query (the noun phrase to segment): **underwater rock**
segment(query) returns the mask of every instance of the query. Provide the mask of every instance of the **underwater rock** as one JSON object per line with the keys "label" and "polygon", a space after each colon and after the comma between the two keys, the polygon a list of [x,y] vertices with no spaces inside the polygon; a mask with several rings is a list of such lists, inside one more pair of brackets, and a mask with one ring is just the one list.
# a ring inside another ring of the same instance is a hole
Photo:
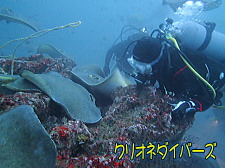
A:
{"label": "underwater rock", "polygon": [[[61,73],[62,75],[66,77],[70,77],[70,71],[77,65],[71,59],[67,58],[47,58],[42,55],[39,54],[28,57],[24,57],[16,58],[14,64],[14,74],[16,75],[20,75],[24,70],[28,70],[34,73],[46,73],[50,71],[53,71]],[[10,74],[11,70],[11,66],[12,62],[11,59],[1,58],[0,59],[0,66],[4,71],[5,73]]]}
{"label": "underwater rock", "polygon": [[157,91],[155,87],[152,86],[144,87],[142,91],[138,91],[135,85],[130,85],[123,88],[119,88],[114,91],[114,101],[106,114],[106,116],[100,121],[100,125],[97,134],[95,132],[97,138],[109,139],[110,138],[124,137],[131,140],[133,142],[160,142],[169,141],[173,139],[178,135],[189,128],[192,124],[194,118],[186,118],[182,120],[178,121],[172,121],[172,117],[171,114],[172,108],[167,102],[172,99],[172,98],[167,95],[162,95],[160,91]]}
{"label": "underwater rock", "polygon": [[22,73],[22,77],[28,80],[37,86],[45,93],[54,101],[63,107],[68,117],[72,119],[76,119],[81,120],[86,123],[93,123],[97,122],[102,118],[100,110],[96,107],[95,103],[94,98],[86,89],[79,85],[73,82],[70,79],[62,77],[59,73],[55,72],[50,72],[46,74],[35,74],[29,71],[25,71]]}
{"label": "underwater rock", "polygon": [[50,102],[50,98],[46,95],[44,93],[36,92],[29,93],[21,92],[17,92],[14,94],[10,95],[0,94],[0,114],[13,108],[22,105],[28,105],[34,108],[35,112],[38,116],[41,121],[46,119],[47,116],[48,118],[50,111],[49,106]]}
{"label": "underwater rock", "polygon": [[[58,154],[56,168],[81,167],[107,167],[131,168],[136,167],[140,168],[155,167],[159,167],[163,168],[174,167],[180,168],[188,164],[179,162],[173,162],[174,159],[163,162],[159,158],[159,161],[153,160],[141,162],[140,159],[130,159],[130,152],[121,159],[118,158],[119,152],[115,153],[115,143],[132,145],[132,143],[151,142],[179,141],[182,137],[182,133],[186,131],[192,124],[194,118],[186,118],[180,121],[172,120],[171,112],[172,108],[166,101],[174,98],[164,95],[154,87],[150,86],[144,87],[142,91],[138,91],[135,85],[117,88],[112,95],[108,94],[113,100],[113,102],[106,113],[105,117],[95,124],[85,124],[79,120],[75,120],[65,121],[65,118],[58,118],[55,116],[49,115],[49,111],[55,111],[56,103],[51,101],[53,106],[49,106],[50,99],[56,100],[65,105],[66,104],[71,107],[73,115],[79,114],[86,119],[93,114],[92,108],[88,107],[86,102],[93,104],[89,92],[82,93],[83,87],[77,87],[77,84],[63,77],[59,74],[55,72],[51,72],[47,74],[34,74],[30,72],[24,72],[22,77],[28,79],[48,95],[51,95],[51,99],[47,96],[42,97],[43,93],[37,92],[26,93],[22,92],[18,92],[13,95],[7,95],[1,94],[0,101],[1,110],[10,109],[21,104],[31,104],[35,109],[35,111],[44,126],[51,136],[57,146]],[[61,65],[63,59],[47,59],[40,55],[36,55],[28,58],[20,58],[15,65],[16,71],[19,75],[26,68],[35,72],[40,71],[40,73],[48,72],[50,66],[54,68],[54,63],[59,61]],[[65,64],[61,70],[56,68],[56,70],[68,77],[73,64]],[[4,70],[10,69],[11,64],[9,59],[0,59],[0,65],[3,65]],[[85,76],[98,81],[99,78],[92,73],[86,73]],[[80,104],[87,109],[83,112],[78,112],[80,107],[76,107]],[[104,75],[96,69],[91,72],[99,73],[104,81]],[[69,85],[76,85],[75,89]],[[39,65],[44,68],[38,69]],[[83,94],[88,96],[84,99]],[[37,100],[37,104],[33,103]],[[94,106],[94,111],[97,109]],[[100,115],[98,110],[97,115]],[[41,63],[43,60],[45,63]]]}
{"label": "underwater rock", "polygon": [[[164,143],[168,141],[172,143],[177,142],[182,138],[182,133],[188,129],[192,124],[194,118],[186,118],[182,120],[178,121],[173,121],[171,115],[172,107],[166,102],[174,98],[164,95],[153,86],[148,86],[144,87],[142,91],[138,91],[135,85],[130,85],[126,87],[120,87],[115,90],[113,95],[114,99],[113,103],[110,107],[104,118],[100,121],[98,125],[90,127],[89,130],[94,137],[96,143],[84,147],[85,151],[89,151],[89,155],[93,155],[101,153],[103,155],[108,154],[114,152],[111,150],[115,148],[116,141],[119,144],[127,144],[132,147],[132,143],[138,144],[143,143]],[[148,165],[152,165],[149,167],[157,167],[163,165],[165,165],[160,167],[164,167],[172,166],[177,165],[169,160],[161,163],[161,158],[159,162],[155,161],[146,161]],[[139,167],[140,162],[137,158],[133,160],[135,166]],[[123,158],[130,158],[131,154],[129,153]]]}
{"label": "underwater rock", "polygon": [[[109,167],[107,168],[114,167],[126,168],[128,167],[133,168],[134,165],[133,161],[127,158],[120,160],[118,160],[117,154],[113,154],[110,152],[114,149],[109,149],[107,154],[99,152],[93,155],[89,153],[94,150],[98,150],[98,147],[103,148],[101,146],[110,147],[113,142],[113,140],[94,141],[93,136],[89,131],[88,128],[82,121],[78,120],[74,121],[70,120],[61,125],[57,124],[48,131],[55,143],[57,147],[58,154],[57,161],[57,168],[80,167]],[[89,151],[87,147],[84,151],[84,146],[89,146]]]}
{"label": "underwater rock", "polygon": [[54,168],[56,160],[56,150],[55,145],[46,131],[41,124],[33,110],[32,107],[26,105],[22,105],[4,113],[0,115],[0,132],[1,136],[0,141],[0,167],[3,168]]}
{"label": "underwater rock", "polygon": [[96,168],[134,168],[134,164],[132,160],[130,160],[127,158],[120,160],[118,160],[116,155],[112,155],[109,154],[105,155],[100,155],[86,156],[84,155],[70,159],[67,160],[63,159],[60,157],[56,158],[58,159],[57,163],[57,168]]}
{"label": "underwater rock", "polygon": [[[116,143],[121,144],[126,144],[130,146],[133,142],[137,144],[150,142],[152,143],[169,141],[170,142],[174,141],[178,142],[182,137],[182,132],[187,130],[192,124],[194,118],[186,118],[181,121],[173,121],[171,115],[172,107],[168,105],[167,100],[175,99],[166,95],[162,95],[160,91],[156,90],[156,88],[152,86],[144,87],[142,91],[138,91],[135,85],[130,85],[126,87],[120,87],[115,90],[112,96],[114,100],[112,105],[111,105],[104,118],[96,124],[88,126],[89,138],[86,137],[86,141],[80,145],[79,149],[75,144],[76,150],[76,154],[71,152],[72,146],[70,149],[64,148],[65,149],[64,153],[69,154],[67,159],[63,159],[64,157],[59,155],[57,164],[60,168],[69,166],[67,165],[86,167],[90,166],[103,167],[119,167],[123,168],[128,167],[140,167],[138,166],[146,167],[146,165],[153,167],[160,167],[165,168],[178,165],[178,163],[173,161],[174,159],[161,162],[162,160],[145,161],[146,164],[141,163],[139,158],[131,159],[130,156],[130,152],[126,154],[123,158],[118,158],[119,154],[114,152]],[[68,129],[66,122],[62,127]],[[62,149],[59,150],[62,154]],[[65,133],[69,133],[66,130]]]}
{"label": "underwater rock", "polygon": [[58,156],[59,157],[62,159],[70,159],[71,157],[75,157],[80,148],[81,148],[82,144],[87,143],[91,143],[89,142],[93,141],[93,138],[89,131],[87,127],[82,121],[78,120],[72,121],[74,120],[69,120],[68,122],[63,125],[56,125],[50,130],[48,131],[51,133],[49,133],[57,146]]}

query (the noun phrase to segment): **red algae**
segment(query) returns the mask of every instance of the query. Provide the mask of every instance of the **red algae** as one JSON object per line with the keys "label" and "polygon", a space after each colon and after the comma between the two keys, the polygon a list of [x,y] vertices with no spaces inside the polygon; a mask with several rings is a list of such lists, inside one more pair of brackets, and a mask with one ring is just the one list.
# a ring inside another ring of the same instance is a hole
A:
{"label": "red algae", "polygon": [[2,94],[0,96],[0,113],[2,113],[10,110],[11,109],[20,105],[29,105],[34,108],[34,109],[36,113],[40,118],[44,118],[48,117],[49,113],[49,108],[50,98],[46,95],[44,93],[36,92],[29,93],[23,92],[16,92],[16,93],[12,95],[8,95]]}
{"label": "red algae", "polygon": [[[172,107],[166,103],[167,101],[173,99],[166,95],[162,95],[160,91],[156,91],[154,87],[150,86],[146,87],[141,91],[136,90],[136,86],[130,86],[123,88],[122,87],[115,90],[113,94],[114,99],[113,103],[109,108],[104,118],[98,123],[87,127],[83,127],[83,123],[79,121],[83,129],[74,124],[70,121],[65,122],[62,126],[53,128],[53,132],[57,132],[58,136],[51,136],[58,146],[59,155],[57,164],[59,168],[63,168],[72,165],[76,167],[91,167],[95,168],[118,167],[122,168],[129,167],[137,167],[156,166],[161,165],[160,161],[149,162],[149,163],[143,165],[139,158],[131,159],[131,153],[130,151],[125,155],[119,159],[119,154],[115,152],[115,148],[116,144],[126,144],[130,147],[133,143],[156,142],[164,142],[172,139],[174,140],[176,136],[181,139],[180,134],[191,126],[193,118],[187,118],[179,122],[173,122],[171,114]],[[175,162],[164,162],[164,167],[175,166]],[[80,131],[79,135],[81,135],[84,140],[80,142],[77,134],[78,130]],[[73,143],[68,143],[67,141],[71,141],[72,139]],[[60,144],[65,143],[63,148]],[[65,142],[65,136],[67,140]]]}
{"label": "red algae", "polygon": [[[134,85],[129,86],[124,88],[119,88],[115,90],[114,95],[114,102],[110,107],[106,115],[100,122],[98,129],[94,134],[96,138],[102,137],[104,139],[123,137],[135,142],[146,142],[150,141],[155,142],[164,142],[165,140],[169,140],[178,134],[187,129],[191,126],[193,119],[187,118],[180,122],[172,122],[172,118],[171,114],[172,108],[167,102],[172,99],[167,95],[162,95],[160,91],[156,91],[155,87],[152,86],[144,87],[142,91],[138,91]],[[97,128],[90,128],[90,132],[92,130]]]}
{"label": "red algae", "polygon": [[[113,101],[105,115],[99,122],[95,124],[87,125],[79,120],[68,120],[64,118],[57,118],[54,114],[54,106],[49,106],[52,102],[50,98],[43,93],[37,92],[17,92],[11,95],[0,94],[0,113],[5,112],[14,107],[24,104],[32,106],[47,131],[56,145],[58,154],[56,168],[108,168],[159,167],[165,168],[168,167],[176,167],[178,163],[170,162],[152,161],[140,162],[140,158],[132,158],[130,150],[124,156],[120,158],[120,154],[115,149],[117,144],[126,144],[130,147],[134,143],[138,144],[151,142],[152,143],[170,141],[178,141],[183,137],[179,136],[188,129],[192,124],[194,118],[185,118],[181,121],[174,121],[171,115],[172,107],[167,102],[174,98],[163,94],[152,86],[145,86],[142,90],[138,90],[134,84],[126,87],[119,87],[112,93]],[[45,73],[51,71],[55,71],[60,73],[70,79],[70,71],[76,64],[71,60],[67,58],[46,58],[41,55],[35,55],[25,58],[19,58],[15,59],[15,65],[14,74],[20,74],[24,70],[28,70],[35,73]],[[0,59],[1,73],[10,73],[11,63],[11,59]]]}
{"label": "red algae", "polygon": [[[64,77],[70,77],[70,72],[76,65],[73,61],[72,59],[66,58],[47,58],[42,55],[38,54],[37,55],[33,55],[29,57],[24,57],[16,58],[14,61],[14,74],[16,75],[21,74],[22,71],[27,70],[28,70],[34,73],[46,73],[50,71],[53,71],[61,73]],[[1,58],[0,61],[0,66],[2,69],[2,74],[3,72],[9,74],[10,74],[12,61],[10,60],[12,59]]]}

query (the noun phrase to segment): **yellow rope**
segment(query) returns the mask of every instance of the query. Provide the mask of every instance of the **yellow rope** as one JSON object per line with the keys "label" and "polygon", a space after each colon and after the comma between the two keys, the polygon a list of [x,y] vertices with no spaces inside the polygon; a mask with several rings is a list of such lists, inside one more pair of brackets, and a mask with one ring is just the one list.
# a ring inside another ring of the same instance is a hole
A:
{"label": "yellow rope", "polygon": [[69,27],[77,27],[81,25],[81,21],[77,21],[79,22],[70,23],[66,25],[62,26],[60,26],[49,29],[42,30],[34,33],[26,37],[22,38],[20,38],[9,41],[1,46],[0,45],[0,49],[4,47],[9,44],[13,43],[14,42],[24,40],[16,46],[14,50],[12,55],[11,55],[7,57],[11,57],[12,62],[11,67],[11,75],[13,75],[14,64],[14,60],[16,51],[20,45],[22,45],[26,40],[39,37],[44,35],[52,31],[57,30],[58,30]]}
{"label": "yellow rope", "polygon": [[63,26],[59,26],[54,28],[42,30],[34,33],[29,36],[22,38],[20,38],[9,41],[1,46],[0,45],[0,49],[9,44],[17,41],[25,40],[33,38],[36,38],[41,36],[51,31],[56,30],[62,29],[68,27],[78,27],[81,23],[81,21],[79,21],[77,22],[71,23]]}
{"label": "yellow rope", "polygon": [[[215,89],[210,85],[212,84],[210,84],[200,75],[199,74],[187,61],[181,54],[179,54],[182,59],[184,62],[195,75],[201,80],[212,90],[213,94],[213,98],[217,97],[216,96],[216,92]],[[176,40],[176,39],[171,36],[167,36],[167,39],[171,40],[171,42],[172,40],[178,50],[180,50],[179,46]]]}

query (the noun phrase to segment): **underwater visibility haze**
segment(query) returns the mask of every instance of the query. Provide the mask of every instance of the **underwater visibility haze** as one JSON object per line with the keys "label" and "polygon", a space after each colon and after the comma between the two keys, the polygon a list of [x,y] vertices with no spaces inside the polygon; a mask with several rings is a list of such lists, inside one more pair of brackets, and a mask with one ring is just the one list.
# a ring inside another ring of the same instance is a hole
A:
{"label": "underwater visibility haze", "polygon": [[[225,48],[225,2],[218,0],[189,1],[184,4],[185,0],[51,0],[0,0],[0,119],[0,167],[7,168],[12,162],[12,166],[19,165],[19,168],[39,167],[38,162],[43,168],[92,167],[106,168],[111,167],[146,167],[150,166],[169,167],[173,166],[190,168],[205,167],[210,168],[225,167],[225,109],[221,107],[212,107],[204,112],[197,112],[194,118],[178,121],[174,124],[170,116],[171,108],[166,102],[169,98],[156,90],[153,86],[144,88],[144,92],[135,91],[135,81],[123,74],[116,68],[107,76],[103,70],[107,51],[113,46],[121,41],[125,40],[132,34],[142,31],[149,35],[169,18],[178,23],[183,21],[215,23],[214,30],[218,32],[217,47]],[[147,164],[152,161],[139,161],[125,157],[119,159],[115,152],[122,152],[115,147],[117,142],[131,145],[134,141],[140,144],[148,141],[153,143],[158,142],[165,144],[167,140],[186,144],[190,141],[195,149],[206,149],[205,152],[195,153],[195,159],[185,162],[181,159],[166,162],[159,159],[163,152],[156,158],[154,163]],[[219,58],[222,62],[225,55],[224,50],[215,56],[215,59]],[[179,37],[187,41],[192,41],[192,34]],[[205,160],[212,146],[214,147],[213,154]],[[10,150],[14,150],[13,157],[10,157]],[[17,135],[20,140],[14,144]],[[225,99],[223,98],[222,103],[225,107]],[[112,60],[116,62],[116,55]],[[33,156],[26,161],[29,155]],[[13,127],[19,125],[18,129]],[[210,56],[214,57],[214,52]]]}

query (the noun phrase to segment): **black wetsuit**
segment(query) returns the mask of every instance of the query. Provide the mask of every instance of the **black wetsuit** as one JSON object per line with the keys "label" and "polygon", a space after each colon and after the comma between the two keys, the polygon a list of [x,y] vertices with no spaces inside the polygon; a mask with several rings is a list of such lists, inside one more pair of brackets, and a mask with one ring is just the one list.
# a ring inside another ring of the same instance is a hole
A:
{"label": "black wetsuit", "polygon": [[[127,50],[127,53],[125,53],[127,48],[133,41],[134,40],[127,40],[123,41],[117,44],[112,47],[107,51],[105,59],[104,72],[108,75],[110,72],[109,65],[112,58],[116,60],[117,63],[118,61],[118,64],[117,64],[120,70],[121,68],[121,64],[119,64],[119,58],[120,60],[123,56],[124,58],[122,59],[125,59],[129,57],[130,55],[131,57],[132,52],[132,48],[129,48],[129,50]],[[125,56],[122,55],[126,54],[125,55]]]}
{"label": "black wetsuit", "polygon": [[192,100],[198,104],[198,111],[204,111],[215,103],[219,103],[222,96],[222,92],[218,92],[221,87],[225,84],[225,61],[219,61],[213,58],[209,58],[200,54],[191,54],[186,52],[188,58],[192,64],[193,68],[205,79],[211,84],[217,93],[215,98],[213,100],[213,94],[210,88],[197,77],[183,61],[178,53],[174,48],[170,47],[164,55],[162,60],[153,68],[154,75],[151,77],[153,82],[156,80],[158,81],[161,89],[165,91],[174,93],[176,98],[182,101],[188,101]]}
{"label": "black wetsuit", "polygon": [[126,62],[126,59],[132,55],[133,45],[136,40],[139,40],[147,35],[146,33],[140,32],[141,33],[137,33],[130,36],[125,40],[118,43],[114,45],[108,50],[106,54],[104,67],[103,69],[106,75],[107,75],[110,73],[110,69],[109,68],[110,62],[113,57],[117,63],[117,67],[120,69],[122,69],[122,65],[123,66],[127,67],[124,69],[129,69],[130,65]]}

